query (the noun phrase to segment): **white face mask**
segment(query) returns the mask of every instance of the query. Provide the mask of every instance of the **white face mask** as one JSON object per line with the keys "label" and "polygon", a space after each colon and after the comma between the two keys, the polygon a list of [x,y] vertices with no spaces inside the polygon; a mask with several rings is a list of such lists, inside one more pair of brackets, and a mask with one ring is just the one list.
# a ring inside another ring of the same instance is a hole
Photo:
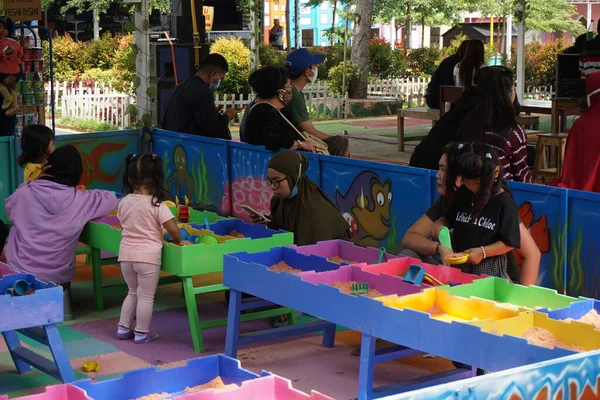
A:
{"label": "white face mask", "polygon": [[594,91],[587,95],[587,104],[588,108],[591,107],[591,97],[598,93],[600,93],[600,88],[595,90]]}
{"label": "white face mask", "polygon": [[311,70],[313,74],[309,79],[310,82],[313,83],[317,80],[318,74],[318,67],[316,66]]}

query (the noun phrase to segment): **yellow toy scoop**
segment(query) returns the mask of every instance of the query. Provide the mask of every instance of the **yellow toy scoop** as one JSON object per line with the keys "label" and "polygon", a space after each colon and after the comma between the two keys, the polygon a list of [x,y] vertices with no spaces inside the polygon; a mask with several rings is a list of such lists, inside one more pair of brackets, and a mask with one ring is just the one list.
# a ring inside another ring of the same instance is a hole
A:
{"label": "yellow toy scoop", "polygon": [[82,370],[85,372],[99,372],[100,370],[100,366],[98,362],[96,361],[87,361],[82,364]]}
{"label": "yellow toy scoop", "polygon": [[461,253],[456,253],[446,257],[445,260],[448,264],[453,265],[458,265],[463,264],[467,262],[469,258],[469,254],[468,252],[465,252]]}

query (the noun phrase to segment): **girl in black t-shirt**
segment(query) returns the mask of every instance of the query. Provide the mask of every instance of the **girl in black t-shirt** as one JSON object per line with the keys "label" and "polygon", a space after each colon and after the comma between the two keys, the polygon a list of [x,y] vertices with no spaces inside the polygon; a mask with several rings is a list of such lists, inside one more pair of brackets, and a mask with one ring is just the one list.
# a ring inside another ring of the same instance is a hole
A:
{"label": "girl in black t-shirt", "polygon": [[453,229],[452,244],[454,252],[468,252],[469,258],[463,269],[470,273],[490,275],[509,279],[507,271],[507,253],[520,246],[520,236],[518,210],[502,178],[501,165],[493,149],[483,143],[474,143],[468,144],[460,143],[456,145],[459,154],[456,158],[451,158],[446,178],[446,187],[455,189],[448,191],[448,206],[446,214],[447,226]]}

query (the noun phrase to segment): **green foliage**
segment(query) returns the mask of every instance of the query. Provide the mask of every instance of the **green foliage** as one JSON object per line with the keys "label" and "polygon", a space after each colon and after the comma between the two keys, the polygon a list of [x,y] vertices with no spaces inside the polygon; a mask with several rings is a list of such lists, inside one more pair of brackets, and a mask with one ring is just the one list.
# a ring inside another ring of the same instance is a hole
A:
{"label": "green foliage", "polygon": [[423,76],[432,75],[439,64],[440,58],[440,50],[434,47],[425,47],[427,48],[416,49],[412,50],[409,54],[406,61],[407,65],[407,71],[413,76]]}
{"label": "green foliage", "polygon": [[249,93],[249,86],[247,81],[251,71],[251,52],[241,39],[233,37],[231,38],[221,38],[216,40],[210,47],[210,52],[220,54],[228,61],[229,70],[224,80],[221,84],[218,92],[223,93],[228,93],[245,94]]}
{"label": "green foliage", "polygon": [[[555,85],[556,75],[556,62],[558,54],[571,45],[571,43],[563,39],[548,42],[542,45],[538,42],[534,42],[526,45],[525,54],[525,86],[546,86]],[[516,47],[513,47],[511,62],[511,67],[516,71]]]}
{"label": "green foliage", "polygon": [[[323,55],[326,61],[318,66],[319,71],[318,75],[318,79],[328,79],[329,75],[329,71],[334,67],[338,65],[343,62],[343,45],[336,45],[332,47],[326,46],[319,46],[311,47],[307,48],[311,53]],[[348,46],[347,53],[347,60],[350,60],[350,53],[351,49]]]}
{"label": "green foliage", "polygon": [[440,52],[440,61],[452,55],[456,54],[461,44],[464,40],[468,40],[468,38],[465,34],[461,32],[461,33],[457,34],[455,38],[450,42],[449,46],[443,48]]}
{"label": "green foliage", "polygon": [[392,73],[392,67],[394,62],[393,53],[394,52],[387,41],[382,38],[374,37],[369,43],[369,59],[370,71],[373,76],[383,79],[390,77],[390,73]]}
{"label": "green foliage", "polygon": [[[327,81],[329,86],[334,93],[342,94],[343,87],[343,74],[344,64],[343,62],[338,65],[330,69],[328,73],[328,77]],[[349,61],[346,61],[346,89],[353,83],[357,81],[360,75],[359,70],[357,65]]]}
{"label": "green foliage", "polygon": [[272,46],[265,44],[261,44],[259,50],[259,63],[261,67],[266,66],[283,67],[285,63],[286,52],[279,50]]}
{"label": "green foliage", "polygon": [[111,76],[111,84],[118,90],[125,92],[131,92],[132,90],[131,84],[137,79],[139,87],[139,78],[136,74],[136,54],[135,47],[133,43],[133,35],[125,35],[119,37],[116,51],[114,57],[114,64],[110,70]]}
{"label": "green foliage", "polygon": [[[82,42],[75,42],[68,33],[63,36],[53,39],[53,59],[55,80],[63,80],[73,76],[74,72],[81,71]],[[50,59],[48,54],[44,54],[45,59]],[[44,46],[44,51],[48,53],[48,48]]]}
{"label": "green foliage", "polygon": [[69,118],[61,118],[59,124],[71,128],[92,132],[108,131],[117,130],[118,128],[108,123],[104,122],[100,122],[93,120],[84,120]]}
{"label": "green foliage", "polygon": [[116,51],[119,41],[118,37],[114,37],[109,33],[105,33],[100,39],[87,42],[86,41],[82,47],[82,53],[79,59],[81,69],[86,70],[90,68],[98,68],[104,70],[110,69],[113,65]]}

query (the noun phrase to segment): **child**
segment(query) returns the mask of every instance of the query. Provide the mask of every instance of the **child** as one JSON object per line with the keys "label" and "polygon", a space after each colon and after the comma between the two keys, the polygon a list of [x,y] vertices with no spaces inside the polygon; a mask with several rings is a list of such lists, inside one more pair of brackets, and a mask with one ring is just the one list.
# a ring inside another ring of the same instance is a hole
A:
{"label": "child", "polygon": [[509,279],[507,271],[507,253],[520,246],[520,236],[518,210],[509,192],[504,190],[505,185],[501,173],[501,165],[493,149],[485,144],[477,143],[466,144],[460,143],[454,147],[462,153],[455,157],[449,157],[450,162],[446,178],[446,187],[456,189],[449,191],[449,207],[446,217],[447,226],[453,228],[452,245],[455,252],[468,252],[469,258],[463,269],[470,273],[490,275]]}
{"label": "child", "polygon": [[16,84],[20,77],[21,71],[21,60],[23,56],[23,49],[15,39],[11,37],[13,30],[13,23],[11,19],[4,16],[0,18],[0,94],[3,98],[2,108],[7,116],[14,115],[19,108],[17,99]]}
{"label": "child", "polygon": [[21,141],[21,149],[22,153],[19,159],[19,165],[24,168],[24,182],[36,179],[42,171],[42,165],[55,150],[54,133],[48,126],[33,124],[25,127],[22,134]]}
{"label": "child", "polygon": [[[85,225],[91,220],[105,216],[118,206],[118,200],[111,192],[99,190],[81,191],[75,189],[82,176],[82,158],[77,149],[69,144],[57,149],[48,159],[50,166],[46,175],[22,184],[5,202],[7,216],[13,225],[10,230],[6,253],[7,264],[16,272],[34,274],[39,280],[52,282],[62,285],[68,295],[71,282],[75,274],[75,254],[79,239]],[[65,309],[70,309],[70,296],[65,296]]]}
{"label": "child", "polygon": [[[181,233],[170,210],[164,203],[164,193],[163,184],[164,178],[162,161],[158,156],[146,153],[138,156],[132,155],[127,157],[124,178],[125,193],[130,193],[120,201],[117,214],[122,228],[122,239],[120,245],[118,260],[121,264],[122,272],[129,289],[128,294],[123,304],[116,335],[119,340],[134,338],[134,343],[141,344],[156,340],[159,336],[148,331],[152,315],[154,297],[160,274],[163,226],[173,238],[173,243],[180,245],[182,241]],[[132,319],[137,318],[135,331],[132,331]]]}

